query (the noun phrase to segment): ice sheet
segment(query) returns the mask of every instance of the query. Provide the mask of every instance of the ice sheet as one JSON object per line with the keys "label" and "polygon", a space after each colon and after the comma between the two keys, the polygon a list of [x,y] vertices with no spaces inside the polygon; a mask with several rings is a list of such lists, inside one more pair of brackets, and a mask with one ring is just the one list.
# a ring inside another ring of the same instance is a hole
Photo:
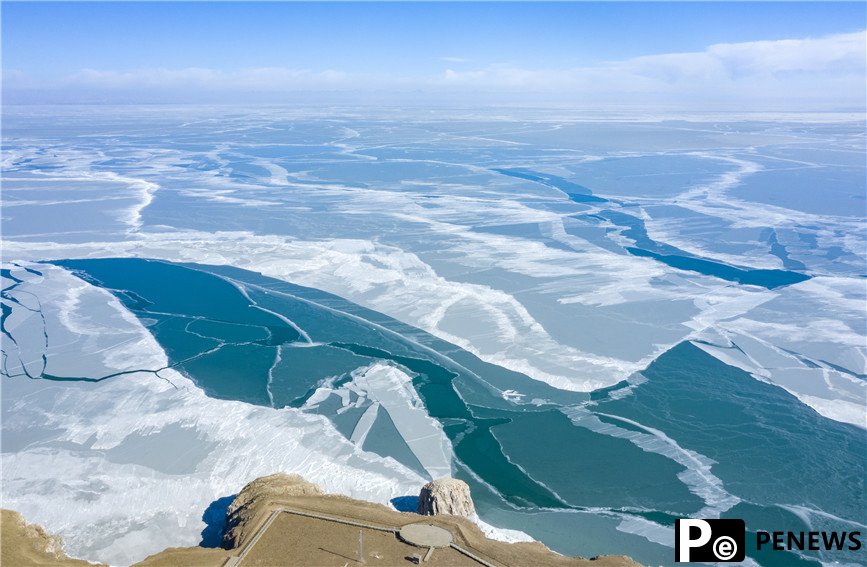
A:
{"label": "ice sheet", "polygon": [[[359,449],[338,433],[326,418],[287,408],[280,410],[208,397],[187,378],[170,370],[133,372],[120,379],[97,382],[63,382],[4,376],[2,383],[3,433],[3,506],[20,511],[27,519],[63,536],[68,554],[116,564],[129,564],[169,546],[197,545],[205,526],[200,516],[212,501],[234,493],[251,479],[276,472],[294,472],[330,491],[385,504],[394,497],[417,491],[424,479],[403,466]],[[49,317],[47,324],[51,363],[62,367],[65,361],[90,376],[129,371],[136,368],[157,369],[167,366],[166,356],[145,328],[106,291],[86,284],[53,266],[38,266],[45,275],[20,285],[21,291],[38,295],[44,313],[59,314],[72,305],[67,324]],[[87,320],[71,320],[85,300],[100,298],[104,309],[89,309]],[[18,325],[15,336],[42,332],[41,324],[31,329]],[[54,331],[65,339],[60,345],[53,342]]]}

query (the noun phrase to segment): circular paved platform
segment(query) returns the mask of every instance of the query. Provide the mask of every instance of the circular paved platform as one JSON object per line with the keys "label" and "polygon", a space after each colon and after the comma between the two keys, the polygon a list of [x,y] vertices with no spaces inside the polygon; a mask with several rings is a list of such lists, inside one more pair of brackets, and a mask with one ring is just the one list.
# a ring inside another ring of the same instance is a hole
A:
{"label": "circular paved platform", "polygon": [[402,527],[399,531],[399,537],[406,542],[416,546],[432,548],[447,547],[453,542],[453,536],[448,530],[434,525],[422,523],[414,523]]}

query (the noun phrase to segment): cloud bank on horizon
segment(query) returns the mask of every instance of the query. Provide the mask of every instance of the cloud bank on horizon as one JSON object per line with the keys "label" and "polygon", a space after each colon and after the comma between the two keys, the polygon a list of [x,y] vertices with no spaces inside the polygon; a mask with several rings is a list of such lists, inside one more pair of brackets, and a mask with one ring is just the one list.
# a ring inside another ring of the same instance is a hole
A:
{"label": "cloud bank on horizon", "polygon": [[[696,50],[652,51],[664,44],[649,42],[636,46],[650,53],[607,59],[611,51],[600,48],[594,57],[563,57],[567,44],[546,46],[551,57],[535,55],[532,61],[509,58],[500,61],[452,52],[436,53],[440,46],[407,46],[409,65],[395,65],[386,57],[364,64],[344,58],[310,57],[309,65],[299,64],[298,58],[287,57],[288,65],[273,64],[275,57],[261,56],[266,65],[249,64],[254,55],[234,65],[189,65],[190,58],[153,57],[154,64],[142,64],[139,58],[129,67],[122,58],[107,65],[102,58],[85,55],[67,62],[66,68],[46,71],[31,60],[28,68],[17,67],[16,38],[4,39],[3,94],[6,103],[109,103],[152,102],[251,103],[351,101],[397,103],[431,101],[485,104],[567,104],[579,106],[636,105],[699,108],[753,107],[761,109],[865,110],[865,85],[867,81],[867,29],[851,32],[749,41],[717,42]],[[326,48],[330,38],[321,38],[319,47]],[[384,41],[370,36],[368,44]],[[594,52],[592,43],[581,53]],[[361,45],[359,51],[371,50],[370,45]],[[503,42],[502,36],[489,41]]]}

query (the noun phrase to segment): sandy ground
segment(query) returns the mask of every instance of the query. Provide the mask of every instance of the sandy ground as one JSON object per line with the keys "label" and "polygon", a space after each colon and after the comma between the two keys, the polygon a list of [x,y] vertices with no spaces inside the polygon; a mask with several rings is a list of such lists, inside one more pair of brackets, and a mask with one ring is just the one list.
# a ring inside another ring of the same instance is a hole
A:
{"label": "sandy ground", "polygon": [[[457,544],[495,565],[514,566],[584,566],[607,567],[634,566],[638,564],[625,557],[610,556],[592,560],[557,555],[539,543],[504,543],[487,539],[475,524],[464,518],[453,516],[432,516],[422,517],[416,514],[396,512],[384,506],[332,495],[287,498],[273,508],[283,505],[294,509],[324,514],[386,527],[400,528],[405,525],[422,521],[443,527],[452,533]],[[241,566],[286,565],[334,565],[341,567],[349,561],[349,566],[358,565],[358,528],[304,517],[281,514],[245,559]],[[412,565],[407,557],[418,554],[423,556],[426,550],[403,543],[392,535],[372,530],[363,530],[364,545],[365,563],[369,565]],[[426,565],[479,565],[456,551],[440,549],[434,551],[432,558]],[[301,553],[297,556],[298,563],[284,562],[285,553]],[[307,544],[289,551],[289,541]],[[372,556],[373,551],[382,556],[378,558]]]}
{"label": "sandy ground", "polygon": [[[391,533],[367,529],[284,513],[278,517],[241,564],[242,567],[264,566],[273,565],[272,561],[278,557],[293,565],[309,565],[343,567],[347,562],[351,565],[361,565],[358,554],[359,530],[362,534],[364,565],[383,566],[401,564],[412,565],[408,558],[415,556],[424,556],[427,550],[404,543]],[[479,564],[462,555],[453,548],[436,549],[426,564],[432,567],[449,566],[478,566]]]}

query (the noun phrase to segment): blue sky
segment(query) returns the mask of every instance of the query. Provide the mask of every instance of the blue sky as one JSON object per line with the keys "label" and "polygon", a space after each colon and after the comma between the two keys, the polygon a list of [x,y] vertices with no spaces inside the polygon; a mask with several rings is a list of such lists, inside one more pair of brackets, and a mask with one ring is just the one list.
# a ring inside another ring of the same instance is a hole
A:
{"label": "blue sky", "polygon": [[277,100],[292,93],[315,91],[382,94],[398,100],[420,92],[465,102],[548,102],[690,104],[733,102],[838,107],[864,106],[866,3],[607,2],[603,3],[355,3],[104,2],[94,3],[2,2],[3,88],[8,102],[166,101]]}

